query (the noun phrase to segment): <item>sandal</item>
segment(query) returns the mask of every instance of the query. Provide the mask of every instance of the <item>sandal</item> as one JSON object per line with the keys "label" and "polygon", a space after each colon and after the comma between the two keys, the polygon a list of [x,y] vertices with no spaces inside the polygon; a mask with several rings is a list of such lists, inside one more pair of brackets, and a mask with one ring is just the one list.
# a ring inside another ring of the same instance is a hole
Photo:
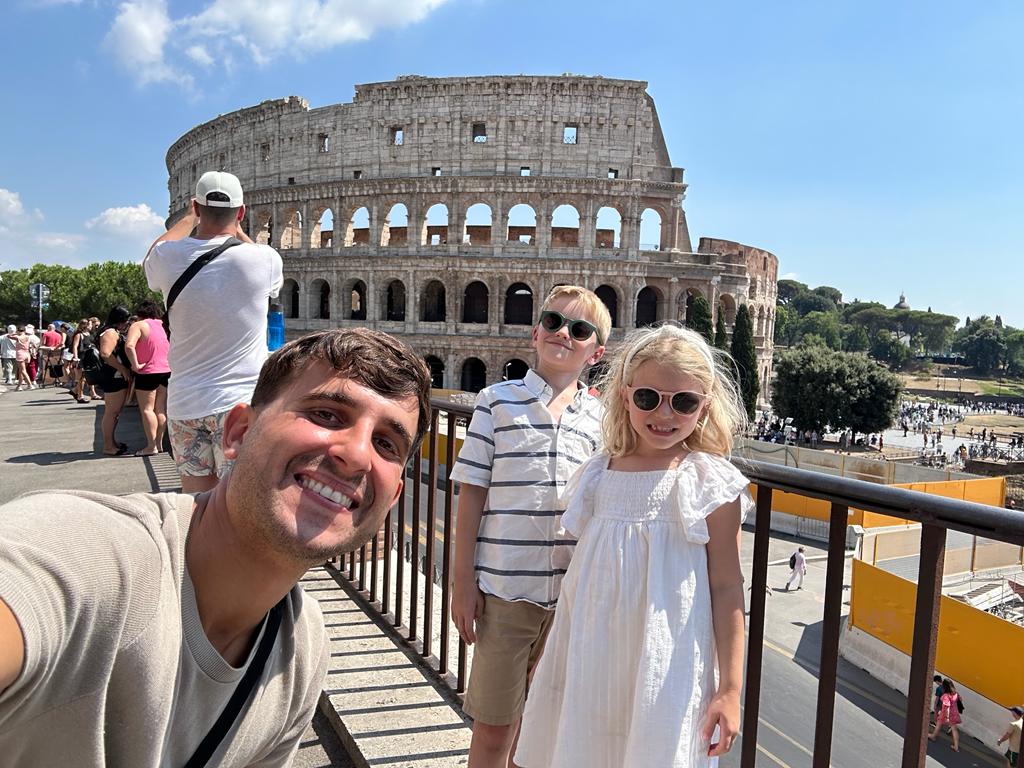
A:
{"label": "sandal", "polygon": [[126,454],[128,450],[128,446],[124,444],[119,444],[117,452],[112,453],[105,451],[102,452],[104,456],[113,457],[122,456]]}
{"label": "sandal", "polygon": [[87,398],[76,398],[77,402],[80,403],[88,403],[91,401]]}
{"label": "sandal", "polygon": [[146,453],[144,449],[140,449],[136,451],[132,454],[136,457],[141,457],[154,456],[160,453],[157,449],[151,452],[147,452]]}

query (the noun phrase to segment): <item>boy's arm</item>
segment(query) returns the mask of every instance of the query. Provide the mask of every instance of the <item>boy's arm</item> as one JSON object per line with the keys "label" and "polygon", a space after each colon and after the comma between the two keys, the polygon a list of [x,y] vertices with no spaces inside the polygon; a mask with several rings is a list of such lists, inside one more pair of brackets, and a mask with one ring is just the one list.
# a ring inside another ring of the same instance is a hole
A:
{"label": "boy's arm", "polygon": [[488,490],[480,486],[463,483],[460,488],[455,539],[455,550],[452,583],[452,596],[451,613],[453,622],[463,640],[470,645],[476,641],[475,621],[484,611],[484,597],[477,584],[475,573],[475,553],[481,518]]}

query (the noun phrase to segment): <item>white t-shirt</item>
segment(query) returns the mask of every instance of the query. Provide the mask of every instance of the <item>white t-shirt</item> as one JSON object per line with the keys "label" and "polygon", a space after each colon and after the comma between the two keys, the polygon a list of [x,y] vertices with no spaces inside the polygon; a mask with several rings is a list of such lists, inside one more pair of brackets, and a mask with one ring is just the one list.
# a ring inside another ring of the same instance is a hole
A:
{"label": "white t-shirt", "polygon": [[[244,243],[228,249],[203,268],[179,294],[171,311],[171,343],[168,358],[172,374],[168,389],[167,414],[172,419],[194,419],[227,411],[240,402],[248,403],[254,391],[260,370],[267,356],[267,315],[269,298],[277,296],[283,282],[281,256],[270,246]],[[150,288],[162,292],[165,298],[175,281],[196,258],[227,239],[223,236],[205,240],[191,238],[157,243],[144,260],[143,265]]]}

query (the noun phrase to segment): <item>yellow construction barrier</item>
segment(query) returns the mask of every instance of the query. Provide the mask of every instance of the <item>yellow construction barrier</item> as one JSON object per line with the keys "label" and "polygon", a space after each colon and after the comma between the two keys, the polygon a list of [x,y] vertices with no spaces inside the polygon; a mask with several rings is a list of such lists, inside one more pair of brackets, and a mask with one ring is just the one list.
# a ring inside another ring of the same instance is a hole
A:
{"label": "yellow construction barrier", "polygon": [[[1018,703],[1024,687],[1024,665],[1019,662],[1019,650],[1024,648],[1024,628],[943,595],[941,602],[935,667],[957,682],[1006,707]],[[917,585],[860,560],[854,559],[849,623],[907,655],[911,655]]]}

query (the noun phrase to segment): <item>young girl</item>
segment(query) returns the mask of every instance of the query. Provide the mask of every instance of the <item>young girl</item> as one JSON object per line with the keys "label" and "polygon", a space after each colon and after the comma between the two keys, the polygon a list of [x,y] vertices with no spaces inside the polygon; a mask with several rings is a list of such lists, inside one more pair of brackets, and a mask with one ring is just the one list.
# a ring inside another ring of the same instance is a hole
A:
{"label": "young girl", "polygon": [[936,716],[936,720],[928,739],[935,742],[941,727],[946,726],[950,728],[952,739],[951,748],[955,751],[959,751],[959,727],[961,720],[958,703],[959,696],[952,681],[947,678],[942,680],[942,691],[939,708]]}
{"label": "young girl", "polygon": [[728,752],[739,729],[744,630],[744,598],[739,557],[739,524],[752,503],[745,478],[727,460],[734,434],[744,426],[745,416],[730,374],[698,333],[668,325],[634,332],[624,342],[601,387],[606,410],[603,424],[604,452],[589,459],[566,485],[562,527],[579,541],[562,585],[553,626],[529,693],[515,763],[526,768],[703,768],[717,764],[716,756]]}

